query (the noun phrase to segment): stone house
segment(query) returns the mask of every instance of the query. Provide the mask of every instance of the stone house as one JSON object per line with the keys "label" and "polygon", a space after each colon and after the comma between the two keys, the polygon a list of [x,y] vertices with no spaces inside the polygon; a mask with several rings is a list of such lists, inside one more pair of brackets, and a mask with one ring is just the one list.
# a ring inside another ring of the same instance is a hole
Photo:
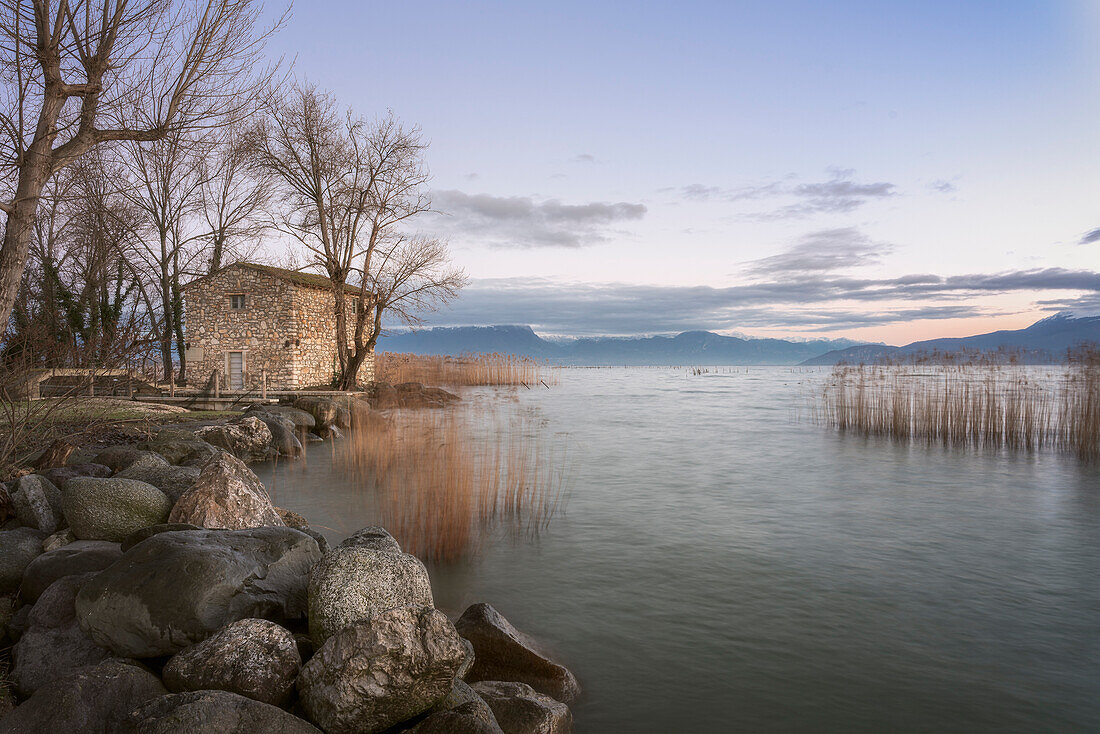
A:
{"label": "stone house", "polygon": [[[239,261],[183,286],[187,369],[191,385],[205,386],[217,370],[221,389],[259,389],[264,376],[269,389],[298,389],[332,384],[337,372],[336,319],[330,281],[323,276]],[[356,295],[347,296],[348,344],[352,343]],[[365,359],[358,377],[364,382],[372,380],[374,372],[374,354]]]}

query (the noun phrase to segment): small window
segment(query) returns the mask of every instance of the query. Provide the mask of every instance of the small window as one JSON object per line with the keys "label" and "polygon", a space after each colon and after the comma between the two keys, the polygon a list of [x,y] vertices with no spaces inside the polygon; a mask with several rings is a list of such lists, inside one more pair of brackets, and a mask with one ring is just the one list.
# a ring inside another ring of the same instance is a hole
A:
{"label": "small window", "polygon": [[245,309],[245,294],[232,294],[230,297],[230,308],[233,310]]}

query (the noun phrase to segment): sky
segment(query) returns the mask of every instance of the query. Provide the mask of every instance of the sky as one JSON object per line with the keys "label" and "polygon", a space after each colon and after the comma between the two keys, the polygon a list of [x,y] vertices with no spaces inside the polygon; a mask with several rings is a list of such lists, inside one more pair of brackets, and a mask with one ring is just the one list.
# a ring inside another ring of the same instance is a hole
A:
{"label": "sky", "polygon": [[699,329],[756,336],[843,337],[897,343],[1025,326],[1058,310],[1100,310],[1100,2],[1082,0],[869,2],[774,0],[754,2],[376,2],[319,0],[299,3],[270,50],[293,60],[295,70],[364,116],[393,112],[406,123],[420,125],[427,140],[435,210],[414,225],[422,232],[445,237],[471,281],[457,303],[427,318],[430,325],[530,324],[540,334],[560,336],[654,334]]}

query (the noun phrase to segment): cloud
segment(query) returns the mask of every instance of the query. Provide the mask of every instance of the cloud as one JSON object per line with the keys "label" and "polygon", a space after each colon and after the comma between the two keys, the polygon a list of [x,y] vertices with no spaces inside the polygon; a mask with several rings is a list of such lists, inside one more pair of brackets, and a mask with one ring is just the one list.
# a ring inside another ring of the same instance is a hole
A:
{"label": "cloud", "polygon": [[503,197],[486,194],[468,194],[454,189],[433,192],[433,206],[447,216],[440,217],[440,227],[450,234],[500,247],[528,248],[553,246],[564,247],[582,247],[607,240],[613,225],[642,219],[647,211],[645,205],[625,202],[594,202],[582,204],[565,204],[555,199],[537,201],[530,197]]}
{"label": "cloud", "polygon": [[[544,333],[572,335],[624,335],[646,333],[672,333],[695,329],[726,330],[758,328],[827,332],[929,319],[957,319],[1001,314],[975,302],[976,298],[1018,292],[1058,291],[1091,292],[1093,301],[1100,299],[1100,273],[1054,268],[954,276],[915,274],[885,279],[863,279],[818,275],[717,288],[704,286],[660,286],[613,283],[571,283],[547,279],[499,279],[474,281],[451,307],[433,316],[431,324],[451,326],[515,323],[527,324]],[[1091,296],[1080,296],[1081,303]]]}
{"label": "cloud", "polygon": [[943,179],[934,181],[929,184],[929,188],[934,191],[941,193],[954,193],[957,189],[955,184],[949,181]]}
{"label": "cloud", "polygon": [[572,160],[576,163],[596,163],[597,159],[592,155],[588,153],[580,153],[575,156]]}
{"label": "cloud", "polygon": [[806,273],[822,273],[879,263],[882,256],[893,249],[890,245],[876,242],[855,228],[838,228],[808,233],[796,244],[783,253],[754,261],[749,271],[754,274],[767,275]]}
{"label": "cloud", "polygon": [[835,168],[828,169],[829,178],[822,181],[796,183],[792,177],[737,189],[729,189],[697,183],[690,184],[676,189],[682,198],[693,201],[723,200],[729,202],[768,199],[784,200],[788,202],[764,211],[753,213],[753,219],[790,219],[801,218],[819,213],[844,213],[852,211],[871,201],[896,196],[896,185],[888,182],[861,182],[854,180],[855,170]]}
{"label": "cloud", "polygon": [[1092,244],[1100,241],[1100,228],[1092,230],[1084,235],[1080,240],[1080,244]]}

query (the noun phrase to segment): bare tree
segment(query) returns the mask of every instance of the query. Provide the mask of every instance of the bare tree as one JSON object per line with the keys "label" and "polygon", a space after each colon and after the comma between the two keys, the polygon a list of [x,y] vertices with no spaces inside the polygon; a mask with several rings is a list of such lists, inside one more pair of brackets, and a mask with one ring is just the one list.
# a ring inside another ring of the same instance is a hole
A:
{"label": "bare tree", "polygon": [[249,150],[244,141],[244,129],[237,124],[220,131],[213,148],[207,155],[206,173],[200,192],[202,199],[201,209],[207,228],[205,235],[209,242],[209,258],[207,272],[214,272],[228,262],[250,258],[268,226],[267,214],[270,204],[274,180],[268,169],[249,165]]}
{"label": "bare tree", "polygon": [[5,169],[0,208],[7,216],[0,253],[0,323],[6,327],[26,263],[32,230],[44,187],[53,175],[99,145],[113,141],[155,141],[173,130],[205,125],[215,115],[237,117],[252,98],[240,90],[250,85],[268,33],[259,28],[260,3],[252,0],[2,0],[0,14],[0,163]]}
{"label": "bare tree", "polygon": [[180,378],[187,379],[183,329],[183,306],[181,279],[199,254],[193,245],[200,236],[193,225],[201,208],[201,188],[204,182],[204,159],[211,146],[206,139],[187,135],[175,128],[166,137],[152,143],[129,142],[125,146],[124,160],[131,179],[123,189],[128,199],[142,214],[151,236],[137,238],[134,250],[151,275],[159,297],[159,322],[157,332],[160,345],[164,381],[174,380],[172,346],[176,343],[180,362]]}
{"label": "bare tree", "polygon": [[[361,365],[374,348],[386,310],[410,316],[418,309],[452,298],[465,281],[462,271],[450,267],[446,245],[440,241],[408,236],[403,230],[415,216],[431,210],[426,185],[429,177],[422,158],[427,146],[418,128],[406,128],[391,115],[372,122],[338,111],[334,98],[309,84],[295,84],[282,95],[269,95],[264,124],[250,136],[255,165],[278,179],[286,194],[284,207],[275,225],[298,240],[310,254],[311,263],[326,272],[332,285],[339,373],[335,381],[342,390],[355,386]],[[353,307],[349,310],[348,299],[354,294]]]}

